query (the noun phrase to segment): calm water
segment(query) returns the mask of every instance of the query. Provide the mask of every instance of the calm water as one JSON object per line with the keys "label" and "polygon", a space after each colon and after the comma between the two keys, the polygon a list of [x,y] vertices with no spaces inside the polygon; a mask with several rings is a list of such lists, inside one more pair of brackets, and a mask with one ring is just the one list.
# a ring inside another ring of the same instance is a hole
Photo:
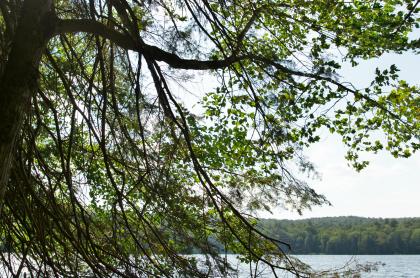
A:
{"label": "calm water", "polygon": [[[364,264],[366,263],[381,262],[377,271],[366,273],[362,273],[361,276],[347,276],[350,277],[376,278],[383,277],[420,278],[420,255],[360,255],[356,256],[344,255],[297,255],[296,257],[305,263],[309,264],[313,269],[318,271],[336,269],[343,267],[347,263],[351,262],[353,266],[357,263]],[[239,276],[228,276],[226,277],[239,278],[245,278],[250,277],[249,272],[249,265],[245,264],[239,262],[235,255],[227,255],[227,259],[232,266],[239,271]],[[266,268],[261,264],[258,269],[259,271],[259,277],[268,278],[272,278],[275,276],[268,272]],[[295,277],[289,274],[276,272],[280,278],[290,278]],[[0,278],[6,277],[10,277],[5,270],[0,268]],[[204,259],[204,255],[191,255],[200,260]],[[223,278],[227,276],[213,275],[212,278]],[[321,276],[324,277],[333,277],[331,276]]]}
{"label": "calm water", "polygon": [[[361,273],[361,277],[373,278],[386,277],[414,277],[420,278],[420,255],[360,255],[356,256],[344,255],[297,255],[296,257],[308,264],[315,270],[320,271],[324,270],[342,268],[347,262],[354,266],[357,263],[363,264],[367,263],[382,262],[378,265],[378,269],[379,270],[367,273]],[[227,258],[233,267],[239,269],[239,278],[250,277],[249,272],[249,265],[242,264],[237,260],[235,255],[228,255]],[[264,273],[264,267],[260,267],[261,271],[261,277],[270,278],[275,276],[265,271]],[[277,273],[279,278],[280,277],[288,278],[293,276],[283,273]],[[217,278],[222,276],[213,276]],[[195,256],[200,257],[200,255],[196,255]]]}
{"label": "calm water", "polygon": [[[359,255],[354,257],[359,263],[374,262],[381,262],[385,264],[378,267],[378,271],[362,274],[362,277],[416,277],[420,277],[420,255]],[[299,255],[298,258],[304,262],[310,264],[315,269],[327,269],[333,267],[340,267],[352,258],[352,256],[340,255]]]}

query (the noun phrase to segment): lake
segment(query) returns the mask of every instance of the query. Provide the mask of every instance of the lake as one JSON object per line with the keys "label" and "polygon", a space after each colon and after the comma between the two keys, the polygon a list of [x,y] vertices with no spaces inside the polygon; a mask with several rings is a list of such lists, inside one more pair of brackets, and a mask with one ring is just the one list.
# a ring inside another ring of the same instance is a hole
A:
{"label": "lake", "polygon": [[[357,263],[364,264],[366,263],[381,262],[378,267],[377,271],[366,273],[362,273],[361,277],[366,278],[393,277],[408,278],[420,277],[420,255],[360,255],[356,256],[346,255],[296,255],[300,260],[312,266],[313,269],[318,271],[327,270],[334,268],[339,268],[351,261],[354,266]],[[236,255],[227,255],[227,259],[234,268],[239,270],[239,276],[229,276],[227,277],[244,278],[250,277],[249,272],[249,265],[241,263],[237,260]],[[271,278],[275,276],[268,273],[261,264],[259,268],[260,274],[258,277],[267,278]],[[287,273],[283,273],[277,272],[278,277],[287,278],[295,277]],[[0,268],[0,277],[9,277],[5,271]],[[191,255],[199,259],[204,259],[204,255]],[[221,278],[221,275],[213,275],[212,278]],[[358,276],[349,276],[352,277],[360,277]]]}
{"label": "lake", "polygon": [[[402,277],[406,278],[413,277],[420,277],[420,255],[359,255],[355,256],[347,255],[296,255],[300,260],[312,266],[313,270],[326,270],[334,268],[340,268],[351,260],[353,265],[357,263],[363,264],[368,263],[380,262],[377,271],[366,273],[362,273],[361,277],[371,278],[388,277]],[[249,272],[249,265],[239,263],[235,255],[227,255],[228,259],[232,266],[238,269],[240,272],[239,278],[250,277]],[[275,276],[264,271],[260,277],[270,278]],[[284,273],[278,273],[278,277],[294,277],[285,273]],[[195,256],[200,257],[200,255],[196,255]]]}
{"label": "lake", "polygon": [[[380,262],[385,265],[379,265],[378,271],[362,274],[362,277],[420,277],[420,255],[359,255],[354,257],[359,263],[374,262]],[[340,267],[352,258],[352,256],[344,255],[301,255],[297,257],[304,262],[310,264],[315,269],[327,269],[333,267]]]}

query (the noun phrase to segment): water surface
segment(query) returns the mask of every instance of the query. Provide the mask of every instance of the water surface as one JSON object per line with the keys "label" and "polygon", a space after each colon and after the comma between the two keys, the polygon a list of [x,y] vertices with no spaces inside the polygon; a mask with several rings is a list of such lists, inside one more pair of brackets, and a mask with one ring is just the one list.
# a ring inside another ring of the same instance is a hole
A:
{"label": "water surface", "polygon": [[[353,277],[380,278],[378,277],[420,278],[420,255],[359,255],[355,256],[349,255],[296,255],[295,257],[308,264],[315,270],[320,271],[335,269],[339,269],[348,264],[354,267],[357,263],[362,264],[379,262],[377,271],[374,271],[366,273],[361,273],[361,276],[349,276]],[[239,262],[235,255],[227,255],[227,259],[233,267],[239,271],[239,278],[251,277],[249,273],[250,265]],[[260,264],[258,268],[259,277],[270,278],[275,277],[267,268]],[[280,277],[289,278],[294,276],[284,272],[277,272],[279,278]],[[193,255],[198,258],[204,258],[200,255]],[[220,275],[214,275],[211,277],[224,277]]]}

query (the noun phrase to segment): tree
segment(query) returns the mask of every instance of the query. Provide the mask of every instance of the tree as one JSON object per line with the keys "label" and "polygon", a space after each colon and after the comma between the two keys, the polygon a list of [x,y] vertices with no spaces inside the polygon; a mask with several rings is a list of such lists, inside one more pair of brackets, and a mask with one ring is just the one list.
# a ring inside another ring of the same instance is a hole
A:
{"label": "tree", "polygon": [[[301,149],[319,140],[318,131],[322,127],[341,135],[349,149],[347,158],[358,171],[368,164],[357,156],[362,151],[376,152],[385,148],[397,157],[408,157],[419,148],[418,88],[399,79],[397,66],[377,73],[369,88],[355,89],[336,75],[341,63],[328,56],[335,47],[345,52],[344,59],[356,65],[358,60],[377,57],[386,52],[418,51],[419,40],[409,40],[408,34],[418,25],[418,1],[405,0],[361,1],[227,1],[47,0],[1,0],[0,5],[0,179],[1,235],[12,247],[22,267],[48,275],[80,275],[86,272],[101,276],[116,274],[123,277],[161,275],[206,276],[196,265],[194,259],[179,255],[179,250],[191,245],[212,257],[217,269],[227,270],[213,243],[215,239],[228,249],[243,255],[243,261],[264,262],[274,271],[283,269],[295,273],[300,271],[285,253],[286,243],[268,236],[257,228],[252,215],[256,210],[285,205],[300,211],[311,206],[327,203],[325,197],[316,193],[296,176],[290,165],[296,163],[302,171],[313,171],[313,166],[301,156]],[[177,82],[183,82],[196,72],[205,72],[217,77],[219,84],[202,98],[203,115],[194,115],[174,94]],[[3,263],[10,266],[10,261],[3,256]],[[375,137],[378,130],[386,136]]]}

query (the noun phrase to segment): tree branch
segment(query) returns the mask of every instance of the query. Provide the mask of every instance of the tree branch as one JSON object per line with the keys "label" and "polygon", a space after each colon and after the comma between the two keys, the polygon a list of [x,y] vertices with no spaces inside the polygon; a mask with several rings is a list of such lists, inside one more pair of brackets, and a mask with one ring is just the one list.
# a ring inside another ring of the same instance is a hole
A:
{"label": "tree branch", "polygon": [[136,40],[128,34],[122,33],[108,27],[101,23],[94,20],[86,19],[68,19],[66,20],[57,20],[56,29],[53,35],[57,35],[65,33],[73,33],[84,32],[100,36],[113,42],[120,47],[129,50],[135,51],[150,59],[157,61],[163,61],[173,68],[199,70],[206,70],[226,68],[234,63],[247,58],[247,56],[232,56],[222,60],[206,60],[184,59],[175,54],[163,50],[155,46],[149,45],[140,40]]}
{"label": "tree branch", "polygon": [[89,19],[70,19],[62,20],[58,19],[56,25],[55,31],[53,35],[57,35],[65,33],[77,33],[81,32],[88,33],[102,37],[106,39],[110,40],[120,47],[125,49],[132,50],[136,50],[135,44],[131,37],[126,34],[121,33],[115,30],[110,28],[103,24],[97,21]]}
{"label": "tree branch", "polygon": [[184,59],[175,54],[163,50],[155,46],[146,44],[140,37],[136,40],[127,33],[121,33],[104,25],[98,21],[87,19],[70,19],[66,20],[57,20],[55,34],[84,32],[100,36],[113,42],[120,47],[126,49],[135,51],[141,54],[146,58],[156,61],[163,61],[173,68],[196,70],[206,70],[226,68],[234,63],[242,60],[251,59],[255,61],[259,61],[272,66],[283,72],[293,75],[317,79],[326,81],[336,85],[342,89],[350,92],[354,94],[359,94],[361,97],[390,114],[390,115],[404,123],[400,117],[373,99],[363,94],[357,92],[330,78],[311,73],[296,71],[283,66],[275,61],[267,58],[255,55],[230,56],[222,60],[206,60]]}

